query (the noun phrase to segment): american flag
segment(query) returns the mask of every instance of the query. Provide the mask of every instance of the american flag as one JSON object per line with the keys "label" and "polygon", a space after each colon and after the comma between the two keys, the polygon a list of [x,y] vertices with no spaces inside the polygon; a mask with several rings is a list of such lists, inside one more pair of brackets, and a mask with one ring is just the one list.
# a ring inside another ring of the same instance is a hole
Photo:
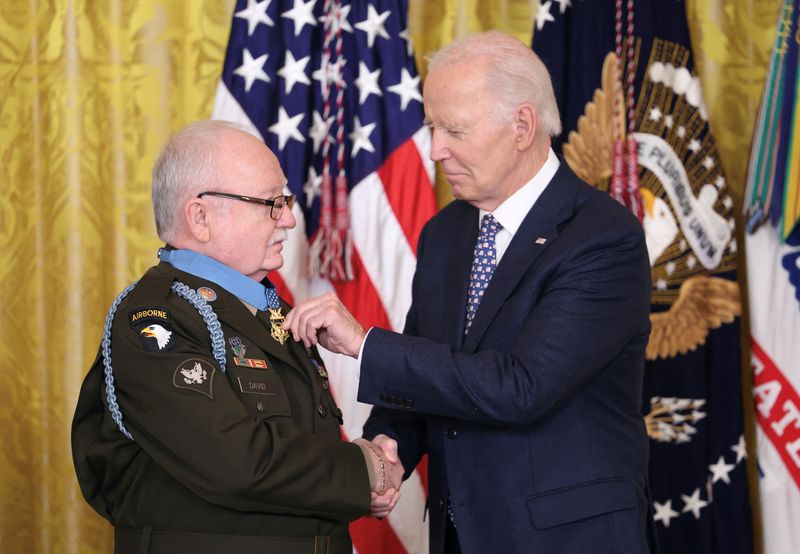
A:
{"label": "american flag", "polygon": [[[407,29],[407,2],[403,0],[237,0],[226,57],[212,118],[237,122],[264,140],[277,156],[288,179],[288,188],[299,197],[294,213],[298,223],[284,247],[285,266],[269,275],[289,303],[333,289],[365,328],[376,326],[401,331],[410,302],[411,281],[416,263],[416,243],[423,224],[436,212],[429,131],[423,124],[421,88]],[[427,552],[427,528],[423,520],[426,491],[424,468],[419,468],[403,485],[401,503],[385,521],[363,518],[351,526],[356,551],[364,553]],[[348,281],[311,276],[308,245],[325,229],[327,224],[348,229],[353,251],[349,259],[354,279]],[[343,435],[350,439],[359,437],[370,407],[356,402],[355,360],[323,353],[338,403],[344,413]]]}

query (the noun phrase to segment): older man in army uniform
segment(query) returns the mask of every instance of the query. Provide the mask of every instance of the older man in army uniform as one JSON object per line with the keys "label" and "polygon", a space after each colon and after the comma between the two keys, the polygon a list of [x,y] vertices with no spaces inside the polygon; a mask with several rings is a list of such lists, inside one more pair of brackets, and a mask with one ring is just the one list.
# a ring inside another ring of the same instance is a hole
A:
{"label": "older man in army uniform", "polygon": [[396,503],[402,470],[393,452],[360,439],[354,444],[340,441],[341,414],[330,392],[325,369],[316,352],[288,339],[280,323],[289,307],[279,298],[266,275],[282,265],[282,244],[295,222],[291,209],[295,197],[283,195],[286,179],[275,156],[259,140],[234,126],[219,122],[197,122],[174,136],[157,161],[153,173],[153,202],[158,234],[168,245],[159,252],[160,263],[120,294],[109,311],[98,356],[83,385],[73,424],[73,453],[79,484],[89,504],[115,526],[115,552],[280,553],[351,553],[347,523],[363,515],[385,516]]}

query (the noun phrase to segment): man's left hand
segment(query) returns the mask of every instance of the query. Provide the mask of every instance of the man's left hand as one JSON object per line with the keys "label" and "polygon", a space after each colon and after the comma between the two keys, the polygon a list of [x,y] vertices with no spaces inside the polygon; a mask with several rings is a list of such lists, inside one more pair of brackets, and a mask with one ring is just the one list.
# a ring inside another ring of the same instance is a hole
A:
{"label": "man's left hand", "polygon": [[374,492],[371,493],[370,515],[379,519],[386,517],[389,515],[396,505],[400,498],[400,491],[392,488],[389,488],[383,495],[379,496]]}
{"label": "man's left hand", "polygon": [[319,344],[330,351],[343,354],[357,358],[366,333],[360,324],[349,312],[334,293],[328,293],[319,297],[307,299],[298,303],[286,316],[282,328],[292,333],[294,340],[303,342],[306,348]]}

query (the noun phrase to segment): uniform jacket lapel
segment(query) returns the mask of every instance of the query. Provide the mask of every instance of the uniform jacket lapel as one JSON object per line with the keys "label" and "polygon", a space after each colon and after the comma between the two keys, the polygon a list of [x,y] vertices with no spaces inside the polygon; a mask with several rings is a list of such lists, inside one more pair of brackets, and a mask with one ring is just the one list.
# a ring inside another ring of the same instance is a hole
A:
{"label": "uniform jacket lapel", "polygon": [[[174,275],[176,280],[183,282],[195,290],[199,287],[209,287],[217,293],[217,299],[209,303],[216,315],[228,326],[255,343],[266,353],[285,362],[292,367],[297,367],[298,362],[294,359],[286,346],[281,345],[270,336],[268,322],[266,327],[253,316],[245,305],[234,295],[215,283],[178,270],[169,264],[161,262],[163,270]],[[226,351],[229,346],[226,342]]]}
{"label": "uniform jacket lapel", "polygon": [[471,326],[469,334],[465,337],[463,348],[464,352],[473,352],[496,315],[522,278],[544,250],[552,245],[559,233],[558,228],[560,223],[573,216],[576,190],[573,179],[564,179],[565,172],[570,171],[562,160],[560,168],[527,215],[510,243],[489,284]]}

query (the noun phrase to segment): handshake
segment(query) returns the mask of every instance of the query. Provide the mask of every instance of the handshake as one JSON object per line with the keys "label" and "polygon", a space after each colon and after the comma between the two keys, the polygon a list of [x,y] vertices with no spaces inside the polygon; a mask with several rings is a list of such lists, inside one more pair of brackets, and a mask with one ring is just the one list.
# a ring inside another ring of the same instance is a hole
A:
{"label": "handshake", "polygon": [[[294,341],[302,341],[307,348],[319,344],[331,352],[342,354],[357,358],[366,335],[365,331],[358,322],[347,310],[334,293],[328,293],[319,297],[306,299],[298,303],[286,316],[282,325],[283,329],[292,334]],[[400,497],[399,491],[405,469],[399,461],[397,442],[384,434],[379,434],[371,441],[357,438],[354,442],[370,453],[375,481],[371,495],[370,515],[379,518],[385,517],[392,511]]]}
{"label": "handshake", "polygon": [[404,473],[404,469],[399,460],[396,441],[381,433],[371,441],[362,438],[352,441],[369,452],[373,466],[375,481],[371,494],[370,515],[377,518],[387,517],[397,503],[400,497],[399,491]]}

